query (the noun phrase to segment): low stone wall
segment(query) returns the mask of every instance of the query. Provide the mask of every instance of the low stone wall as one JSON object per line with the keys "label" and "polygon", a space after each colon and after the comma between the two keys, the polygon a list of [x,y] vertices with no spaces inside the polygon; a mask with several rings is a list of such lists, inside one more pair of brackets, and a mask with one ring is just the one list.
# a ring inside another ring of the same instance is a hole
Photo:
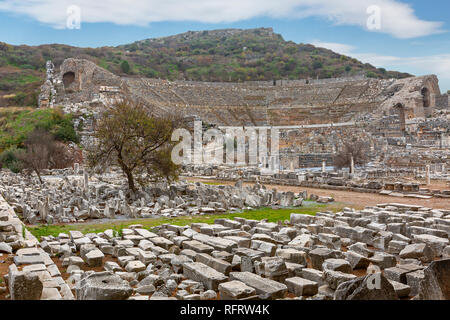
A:
{"label": "low stone wall", "polygon": [[2,252],[9,253],[13,263],[9,264],[8,273],[3,276],[9,292],[9,298],[12,300],[58,300],[63,299],[72,300],[74,297],[67,283],[64,281],[58,268],[51,258],[49,254],[39,247],[39,241],[25,227],[12,208],[0,194],[0,247]]}
{"label": "low stone wall", "polygon": [[[0,222],[2,222],[2,230],[9,230],[7,236],[2,234],[4,232],[0,232],[0,237],[1,241],[6,243],[16,250],[22,247],[34,247],[38,242],[36,238],[27,230],[21,220],[17,216],[13,209],[6,201],[0,193]],[[9,242],[8,243],[8,239],[17,239],[13,241]],[[14,238],[9,237],[14,234]]]}

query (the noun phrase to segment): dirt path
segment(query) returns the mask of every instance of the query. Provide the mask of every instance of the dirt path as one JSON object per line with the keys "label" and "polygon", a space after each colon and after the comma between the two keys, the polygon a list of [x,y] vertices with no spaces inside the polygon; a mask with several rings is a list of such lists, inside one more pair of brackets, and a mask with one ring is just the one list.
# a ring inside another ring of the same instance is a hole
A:
{"label": "dirt path", "polygon": [[0,291],[0,300],[6,300],[6,297],[9,293],[8,287],[6,285],[4,278],[4,276],[8,274],[10,264],[13,263],[12,256],[12,255],[5,253],[1,253],[0,256],[0,289],[1,287]]}
{"label": "dirt path", "polygon": [[[438,198],[424,199],[406,198],[383,195],[375,193],[364,193],[348,191],[312,188],[292,186],[285,186],[266,184],[264,185],[270,189],[275,188],[281,191],[289,191],[298,192],[306,190],[310,194],[315,194],[321,196],[332,196],[336,201],[348,204],[350,206],[356,208],[356,209],[383,203],[397,203],[418,205],[438,209],[450,209],[450,199]],[[196,178],[184,178],[188,181],[193,182],[199,181],[200,182],[220,182],[226,185],[234,185],[234,182],[230,181],[224,181]],[[254,183],[244,183],[244,185],[254,185]]]}

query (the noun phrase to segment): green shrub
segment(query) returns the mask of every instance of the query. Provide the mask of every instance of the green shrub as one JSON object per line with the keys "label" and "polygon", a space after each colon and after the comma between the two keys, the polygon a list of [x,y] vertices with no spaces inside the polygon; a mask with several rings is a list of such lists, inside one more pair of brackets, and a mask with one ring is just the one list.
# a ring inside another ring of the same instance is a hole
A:
{"label": "green shrub", "polygon": [[79,141],[79,138],[74,129],[72,125],[66,121],[60,125],[56,127],[56,129],[53,133],[56,139],[68,142],[68,141],[72,141],[76,143],[80,142]]}
{"label": "green shrub", "polygon": [[14,98],[12,98],[12,99],[16,105],[23,106],[25,102],[25,100],[27,96],[25,93],[21,92],[20,92],[16,94]]}
{"label": "green shrub", "polygon": [[130,67],[129,63],[125,60],[120,64],[120,69],[121,67],[122,72],[127,73],[131,72],[130,71]]}
{"label": "green shrub", "polygon": [[0,155],[0,166],[6,168],[10,169],[12,172],[17,173],[21,171],[22,169],[22,164],[16,155],[17,149],[14,147],[3,151]]}
{"label": "green shrub", "polygon": [[369,78],[378,78],[378,75],[374,72],[370,71],[366,73],[366,76]]}

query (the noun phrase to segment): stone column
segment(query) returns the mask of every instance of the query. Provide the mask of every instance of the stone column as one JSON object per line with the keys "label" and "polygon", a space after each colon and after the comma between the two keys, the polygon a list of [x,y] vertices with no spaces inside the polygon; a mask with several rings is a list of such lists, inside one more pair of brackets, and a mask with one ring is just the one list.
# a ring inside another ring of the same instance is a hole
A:
{"label": "stone column", "polygon": [[89,176],[86,170],[84,170],[84,184],[83,186],[85,192],[86,190],[86,193],[89,189]]}
{"label": "stone column", "polygon": [[350,171],[351,174],[354,174],[354,160],[353,156],[351,156]]}
{"label": "stone column", "polygon": [[326,162],[324,159],[322,162],[322,173],[325,173],[326,171]]}
{"label": "stone column", "polygon": [[74,174],[77,175],[78,175],[79,171],[79,163],[74,163]]}
{"label": "stone column", "polygon": [[294,171],[294,161],[292,160],[290,160],[290,171]]}
{"label": "stone column", "polygon": [[431,184],[430,171],[430,165],[426,165],[426,181],[427,185],[430,185]]}

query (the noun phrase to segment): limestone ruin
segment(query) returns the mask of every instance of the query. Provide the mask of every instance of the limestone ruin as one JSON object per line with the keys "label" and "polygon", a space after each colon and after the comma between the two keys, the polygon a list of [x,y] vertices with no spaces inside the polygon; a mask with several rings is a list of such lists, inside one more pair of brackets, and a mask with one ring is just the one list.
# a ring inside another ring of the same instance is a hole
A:
{"label": "limestone ruin", "polygon": [[[62,106],[64,111],[72,113],[83,144],[90,143],[96,120],[104,107],[126,96],[152,106],[161,112],[176,112],[192,119],[201,119],[208,127],[267,126],[280,130],[279,160],[272,155],[259,159],[256,165],[183,165],[182,179],[175,183],[162,182],[143,188],[136,193],[129,193],[123,176],[114,167],[99,175],[78,163],[71,168],[43,171],[44,184],[39,184],[37,177],[0,171],[0,253],[8,268],[0,288],[2,298],[15,300],[229,300],[292,299],[300,300],[421,299],[427,300],[450,299],[449,281],[450,259],[450,186],[444,184],[450,180],[450,112],[448,95],[441,95],[437,77],[433,75],[396,80],[381,80],[362,77],[314,80],[281,80],[265,82],[216,83],[118,77],[87,60],[67,59],[59,67],[47,62],[47,77],[39,97],[40,108]],[[325,205],[335,202],[334,191],[392,197],[392,201],[357,208],[343,207],[336,212],[318,209],[315,215],[293,213],[284,221],[253,220],[239,217],[244,211],[265,207],[294,211],[311,203]],[[350,168],[335,169],[333,159],[346,137],[357,137],[370,148],[368,164],[357,165],[352,157]],[[213,224],[193,222],[184,226],[166,224],[146,229],[140,219],[187,217],[194,218],[210,214],[231,214],[235,216],[215,219]],[[126,227],[86,233],[71,228],[82,223],[139,221]],[[69,231],[37,238],[27,230],[26,225],[35,226],[68,225]],[[405,201],[438,201],[438,207],[401,202]],[[431,186],[431,179],[442,182],[438,190]],[[192,182],[188,178],[202,179],[206,183]],[[295,187],[295,193],[282,187]],[[308,190],[324,191],[318,195]]]}

